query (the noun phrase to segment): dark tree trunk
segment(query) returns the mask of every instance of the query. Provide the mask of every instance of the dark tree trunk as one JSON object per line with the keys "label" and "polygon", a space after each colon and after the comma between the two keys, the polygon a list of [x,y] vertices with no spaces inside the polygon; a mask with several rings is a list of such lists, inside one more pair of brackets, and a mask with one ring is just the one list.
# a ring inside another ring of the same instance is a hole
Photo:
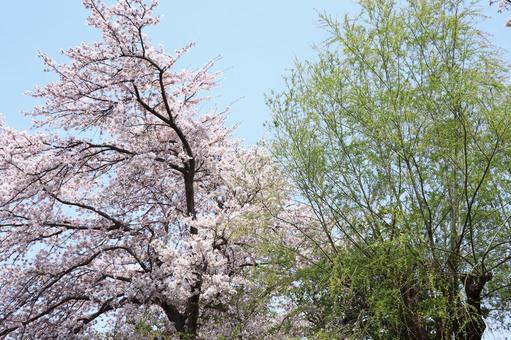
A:
{"label": "dark tree trunk", "polygon": [[169,321],[171,321],[174,325],[174,326],[179,333],[184,332],[185,332],[185,320],[186,322],[185,316],[180,313],[179,312],[174,306],[165,302],[164,302],[160,304],[160,305],[164,311]]}
{"label": "dark tree trunk", "polygon": [[480,340],[486,328],[484,317],[481,310],[481,294],[487,282],[491,280],[492,276],[490,272],[480,275],[467,274],[463,283],[466,296],[466,312],[462,315],[464,315],[461,326],[456,338],[468,340]]}
{"label": "dark tree trunk", "polygon": [[[185,318],[183,328],[182,330],[178,330],[182,339],[196,339],[198,330],[198,320],[200,313],[200,295],[202,284],[201,274],[198,272],[195,273],[197,279],[191,287],[191,296],[187,301],[185,312]],[[196,213],[195,209],[194,186],[195,164],[195,160],[192,158],[187,165],[187,171],[184,175],[185,195],[186,195],[187,215],[195,219]],[[197,228],[191,226],[189,231],[192,235],[196,235],[198,232]]]}
{"label": "dark tree trunk", "polygon": [[200,293],[202,282],[200,277],[197,282],[191,287],[194,293],[187,301],[186,313],[187,317],[185,324],[185,333],[190,334],[188,338],[195,338],[198,330],[198,321],[200,309]]}

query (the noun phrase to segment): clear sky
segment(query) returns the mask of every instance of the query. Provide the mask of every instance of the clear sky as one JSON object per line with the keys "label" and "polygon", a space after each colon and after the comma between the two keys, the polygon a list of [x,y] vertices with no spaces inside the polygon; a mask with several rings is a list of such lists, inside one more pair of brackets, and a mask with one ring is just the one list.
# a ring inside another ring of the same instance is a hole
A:
{"label": "clear sky", "polygon": [[[321,27],[317,13],[324,11],[339,17],[348,12],[356,12],[355,0],[269,0],[247,1],[225,0],[190,0],[184,1],[162,0],[159,10],[163,21],[151,34],[154,43],[163,43],[170,51],[176,49],[189,42],[196,42],[197,46],[184,60],[187,67],[194,68],[217,56],[221,56],[215,69],[223,72],[219,87],[215,91],[211,104],[221,109],[233,102],[230,123],[239,125],[235,135],[249,144],[254,143],[264,135],[263,122],[270,118],[270,114],[264,103],[264,93],[283,88],[282,75],[292,66],[294,59],[303,60],[315,56],[312,45],[321,43],[327,36]],[[85,25],[86,13],[79,0],[3,0],[0,9],[0,90],[1,96],[0,109],[10,126],[26,129],[30,121],[22,116],[21,112],[31,110],[36,101],[22,94],[37,85],[42,85],[54,79],[52,75],[43,72],[42,64],[37,56],[38,50],[58,57],[60,49],[71,47],[81,42],[99,40],[98,32]],[[498,14],[495,7],[488,9],[486,0],[481,5],[491,17],[485,25],[499,46],[505,47],[511,39],[511,29],[504,28],[504,23],[510,13]]]}
{"label": "clear sky", "polygon": [[[224,73],[210,103],[221,109],[233,103],[229,123],[239,125],[235,135],[250,144],[255,143],[263,134],[263,122],[269,119],[270,114],[264,103],[264,94],[271,89],[283,88],[281,77],[293,64],[294,58],[313,57],[312,44],[319,43],[326,38],[318,20],[317,11],[327,11],[331,13],[339,13],[355,7],[353,3],[342,5],[340,1],[330,0],[299,1],[281,0],[238,1],[232,0],[191,0],[183,1],[161,0],[159,10],[162,17],[161,24],[150,32],[153,43],[162,43],[170,52],[190,42],[196,42],[196,46],[184,59],[183,67],[196,68],[216,57],[221,56],[215,69]],[[22,117],[21,112],[30,110],[36,102],[22,93],[54,79],[52,75],[43,72],[42,65],[37,55],[39,51],[58,57],[60,49],[71,47],[85,41],[94,41],[100,38],[99,33],[84,23],[87,13],[82,7],[80,0],[17,0],[13,1],[2,1],[0,12],[0,46],[4,46],[0,55],[0,88],[1,92],[0,113],[4,114],[9,125],[22,128],[28,127],[29,119]]]}
{"label": "clear sky", "polygon": [[[224,74],[211,102],[220,109],[234,102],[230,123],[240,123],[235,135],[249,144],[254,143],[264,135],[263,122],[270,118],[270,114],[264,103],[264,94],[272,89],[279,90],[283,85],[282,76],[293,64],[294,59],[303,60],[315,56],[312,44],[319,44],[327,37],[318,20],[317,12],[325,11],[339,17],[348,12],[356,11],[355,1],[351,0],[261,0],[253,1],[231,0],[188,0],[184,1],[162,0],[159,12],[162,16],[162,24],[152,32],[153,41],[164,45],[171,51],[189,42],[196,42],[197,46],[184,60],[190,68],[198,67],[213,57],[222,56],[215,68]],[[30,122],[20,114],[24,111],[30,111],[36,101],[22,94],[36,85],[42,85],[54,79],[52,75],[43,72],[42,64],[37,57],[38,50],[57,57],[60,48],[68,48],[84,41],[99,40],[99,34],[84,24],[87,12],[83,9],[79,0],[3,0],[0,4],[0,109],[9,125],[18,128],[27,128]],[[511,28],[505,28],[504,24],[511,13],[498,14],[495,7],[489,8],[486,0],[480,3],[489,17],[483,28],[493,35],[492,41],[500,47],[511,49]],[[487,332],[487,338],[503,338],[503,334]],[[511,62],[510,53],[507,58]]]}

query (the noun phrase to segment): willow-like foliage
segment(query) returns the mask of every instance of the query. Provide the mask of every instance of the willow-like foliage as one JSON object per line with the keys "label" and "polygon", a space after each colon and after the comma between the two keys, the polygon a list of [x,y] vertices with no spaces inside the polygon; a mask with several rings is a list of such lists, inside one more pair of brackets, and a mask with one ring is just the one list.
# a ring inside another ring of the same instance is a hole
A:
{"label": "willow-like foliage", "polygon": [[295,270],[293,285],[287,296],[309,324],[309,334],[327,338],[443,338],[480,339],[489,321],[509,326],[511,255],[511,172],[511,101],[508,70],[497,50],[477,27],[482,18],[470,1],[421,1],[361,0],[362,13],[355,18],[346,17],[341,24],[325,14],[322,19],[331,36],[315,61],[298,63],[287,79],[287,90],[270,95],[268,102],[273,111],[274,151],[299,189],[300,195],[312,208],[323,233],[313,235],[317,246],[314,260]]}

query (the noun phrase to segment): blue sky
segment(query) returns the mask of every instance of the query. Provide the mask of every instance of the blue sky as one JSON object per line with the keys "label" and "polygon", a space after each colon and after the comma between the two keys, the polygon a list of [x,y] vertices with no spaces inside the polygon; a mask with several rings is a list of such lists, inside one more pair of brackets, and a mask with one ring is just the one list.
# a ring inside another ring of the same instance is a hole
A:
{"label": "blue sky", "polygon": [[[318,20],[317,11],[342,12],[355,7],[353,3],[343,5],[334,0],[296,1],[270,0],[248,1],[220,0],[216,1],[196,0],[178,1],[162,0],[159,9],[163,22],[150,33],[154,43],[162,43],[170,52],[190,42],[196,42],[196,46],[183,60],[182,66],[189,68],[199,67],[210,59],[220,56],[215,70],[223,72],[218,88],[213,92],[214,98],[209,102],[220,110],[233,103],[230,119],[230,124],[240,124],[235,135],[249,144],[255,143],[263,134],[263,122],[269,119],[270,114],[264,103],[264,93],[272,89],[282,88],[282,76],[293,64],[294,58],[304,58],[313,56],[312,43],[319,43],[326,38]],[[28,128],[29,120],[21,116],[21,111],[29,111],[37,101],[23,95],[24,92],[54,79],[52,75],[43,72],[41,63],[37,56],[39,50],[57,57],[61,48],[68,48],[85,41],[94,41],[100,38],[98,32],[85,25],[86,12],[82,7],[80,0],[55,0],[43,1],[33,0],[18,0],[14,1],[3,1],[0,13],[0,46],[6,46],[0,54],[0,88],[3,99],[0,103],[0,113],[4,114],[9,125],[19,128]]]}
{"label": "blue sky", "polygon": [[[199,0],[176,1],[162,0],[159,10],[163,23],[150,33],[154,42],[163,44],[171,51],[189,42],[196,42],[197,46],[184,60],[184,67],[196,68],[215,56],[221,56],[215,69],[223,72],[219,87],[214,91],[214,97],[210,103],[220,108],[233,103],[230,119],[231,124],[240,124],[235,135],[249,144],[254,143],[264,135],[263,122],[270,118],[270,114],[264,103],[264,94],[273,89],[278,90],[283,88],[282,75],[292,66],[295,59],[303,60],[315,56],[312,45],[321,43],[327,36],[321,27],[317,13],[324,11],[339,17],[348,12],[356,12],[355,0],[270,0],[248,1],[222,0],[213,1]],[[0,111],[6,118],[8,125],[18,128],[27,128],[30,121],[22,116],[21,112],[31,110],[36,101],[22,93],[54,79],[52,75],[43,72],[42,64],[37,56],[39,50],[57,57],[60,49],[74,46],[81,42],[99,40],[98,32],[85,25],[86,13],[79,0],[19,0],[15,1],[3,1],[0,13],[0,80]],[[486,0],[480,3],[490,17],[484,28],[494,35],[494,42],[504,48],[511,37],[511,29],[504,28],[504,23],[510,13],[498,14],[495,7],[488,8]]]}

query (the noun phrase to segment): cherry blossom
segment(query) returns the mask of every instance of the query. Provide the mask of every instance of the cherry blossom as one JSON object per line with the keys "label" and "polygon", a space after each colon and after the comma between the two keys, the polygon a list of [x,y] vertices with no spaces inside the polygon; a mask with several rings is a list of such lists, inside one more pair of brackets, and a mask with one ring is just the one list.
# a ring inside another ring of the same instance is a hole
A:
{"label": "cherry blossom", "polygon": [[[231,136],[225,125],[225,112],[205,112],[199,108],[216,82],[212,61],[195,70],[176,70],[176,63],[193,45],[189,45],[172,53],[153,45],[145,32],[147,27],[159,23],[154,13],[158,1],[122,0],[110,6],[99,0],[83,0],[83,5],[91,11],[88,23],[102,32],[102,42],[81,45],[63,52],[69,62],[60,64],[47,55],[41,56],[47,71],[57,74],[58,80],[34,91],[33,95],[45,102],[28,114],[35,118],[35,133],[27,133],[0,126],[0,279],[0,337],[17,338],[90,338],[107,334],[140,335],[140,327],[146,323],[156,332],[194,337],[213,337],[219,334],[226,335],[239,325],[234,321],[220,325],[207,322],[235,313],[238,307],[228,301],[242,298],[251,287],[244,273],[260,261],[254,243],[276,220],[253,218],[266,206],[278,207],[283,200],[282,182],[272,171],[271,161],[258,147],[245,151]],[[262,320],[252,319],[252,327],[259,327]],[[268,197],[263,192],[275,193]]]}

